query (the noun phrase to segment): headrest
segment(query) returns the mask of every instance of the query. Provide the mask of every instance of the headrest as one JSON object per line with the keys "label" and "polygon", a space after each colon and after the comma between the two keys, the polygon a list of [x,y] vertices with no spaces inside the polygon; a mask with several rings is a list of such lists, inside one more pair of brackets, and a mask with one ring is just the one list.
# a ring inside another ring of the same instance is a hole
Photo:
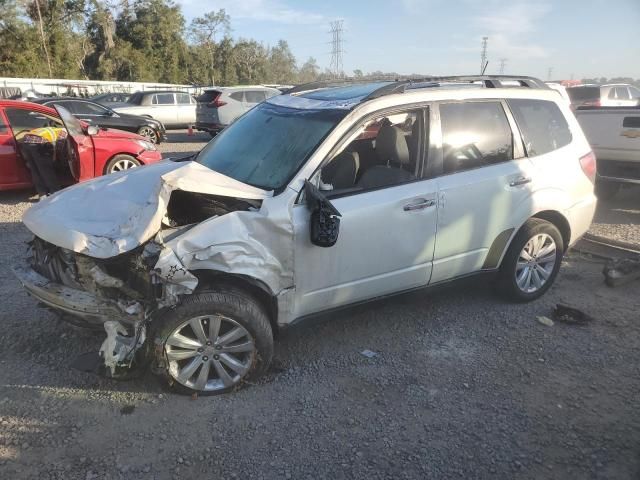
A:
{"label": "headrest", "polygon": [[381,159],[385,162],[395,163],[401,165],[405,165],[410,162],[410,158],[408,146],[404,135],[402,131],[399,127],[390,125],[385,125],[380,128],[376,141],[376,149]]}

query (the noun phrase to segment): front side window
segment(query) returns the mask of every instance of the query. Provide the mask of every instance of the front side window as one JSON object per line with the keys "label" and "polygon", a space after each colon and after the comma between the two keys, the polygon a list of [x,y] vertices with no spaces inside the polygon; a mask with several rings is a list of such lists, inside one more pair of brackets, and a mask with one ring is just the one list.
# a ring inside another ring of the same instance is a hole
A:
{"label": "front side window", "polygon": [[233,100],[240,101],[240,102],[244,101],[244,92],[240,92],[234,92],[230,94],[229,93],[229,97],[233,99]]}
{"label": "front side window", "polygon": [[178,93],[177,95],[176,93],[177,103],[180,104],[190,104],[190,95],[185,93]]}
{"label": "front side window", "polygon": [[440,113],[442,130],[443,156],[443,172],[447,174],[477,168],[508,161],[513,159],[513,135],[501,102],[469,102],[445,104],[440,105]]}
{"label": "front side window", "polygon": [[47,127],[64,128],[64,126],[60,119],[39,112],[22,109],[12,108],[6,108],[5,112],[14,134],[17,135],[22,132],[34,129]]}
{"label": "front side window", "polygon": [[513,99],[508,102],[522,135],[528,157],[542,155],[567,145],[571,142],[572,136],[567,121],[555,102],[539,100]]}
{"label": "front side window", "polygon": [[5,122],[2,116],[1,111],[0,113],[0,134],[4,134],[8,132],[8,127]]}
{"label": "front side window", "polygon": [[303,110],[274,105],[267,103],[262,103],[227,127],[198,154],[196,161],[227,176],[248,184],[267,190],[276,190],[284,187],[302,166],[320,143],[343,118],[347,112],[343,110]]}
{"label": "front side window", "polygon": [[[105,115],[107,111],[105,108],[97,105],[86,102],[68,102],[73,108],[72,112],[76,114],[85,115]],[[67,105],[63,104],[64,108],[68,108]]]}
{"label": "front side window", "polygon": [[356,129],[355,138],[329,160],[320,171],[320,189],[329,197],[348,193],[393,186],[412,181],[418,178],[421,165],[421,147],[423,110],[412,110],[410,111],[379,115],[366,121]]}
{"label": "front side window", "polygon": [[151,102],[155,105],[173,105],[174,103],[174,97],[173,93],[169,93],[165,94],[158,94],[154,95],[153,102]]}
{"label": "front side window", "polygon": [[620,100],[628,100],[631,98],[629,94],[627,87],[616,87],[617,97]]}
{"label": "front side window", "polygon": [[640,97],[640,90],[632,86],[630,86],[629,89],[630,94],[632,99],[639,99]]}

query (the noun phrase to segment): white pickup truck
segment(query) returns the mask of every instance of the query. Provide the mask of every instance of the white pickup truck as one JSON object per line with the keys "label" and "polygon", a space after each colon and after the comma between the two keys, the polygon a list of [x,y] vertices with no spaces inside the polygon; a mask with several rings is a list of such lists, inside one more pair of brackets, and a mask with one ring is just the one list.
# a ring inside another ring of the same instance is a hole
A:
{"label": "white pickup truck", "polygon": [[619,190],[623,184],[640,184],[640,108],[608,107],[578,109],[574,112],[597,158],[597,175],[596,193],[601,200],[611,199]]}

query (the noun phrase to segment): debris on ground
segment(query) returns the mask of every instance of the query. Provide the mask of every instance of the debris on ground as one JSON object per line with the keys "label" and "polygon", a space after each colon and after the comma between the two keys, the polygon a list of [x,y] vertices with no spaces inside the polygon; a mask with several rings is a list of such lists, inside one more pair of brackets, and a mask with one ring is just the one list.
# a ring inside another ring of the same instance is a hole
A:
{"label": "debris on ground", "polygon": [[603,273],[605,277],[605,284],[611,287],[614,287],[625,284],[640,278],[640,259],[617,259],[611,261],[606,264],[603,270]]}
{"label": "debris on ground", "polygon": [[565,305],[561,304],[557,304],[553,312],[553,316],[556,321],[565,323],[570,324],[584,324],[593,320],[591,316],[578,309]]}
{"label": "debris on ground", "polygon": [[542,324],[549,327],[554,326],[554,321],[549,318],[545,316],[537,316],[537,321]]}
{"label": "debris on ground", "polygon": [[362,351],[361,354],[362,355],[368,358],[373,358],[377,356],[378,355],[376,352],[366,349]]}
{"label": "debris on ground", "polygon": [[120,413],[123,415],[129,415],[133,413],[135,409],[135,405],[125,405],[120,409]]}

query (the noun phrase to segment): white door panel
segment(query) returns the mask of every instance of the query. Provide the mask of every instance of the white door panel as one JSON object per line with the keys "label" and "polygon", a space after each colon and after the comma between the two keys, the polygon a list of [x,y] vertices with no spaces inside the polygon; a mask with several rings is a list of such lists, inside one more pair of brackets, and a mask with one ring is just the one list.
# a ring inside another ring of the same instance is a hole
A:
{"label": "white door panel", "polygon": [[528,211],[522,204],[531,201],[531,194],[533,187],[533,168],[529,159],[519,159],[476,169],[438,177],[439,197],[437,236],[431,284],[476,271],[481,269],[491,244],[500,233],[510,228],[518,228],[523,221],[514,212]]}
{"label": "white door panel", "polygon": [[305,205],[294,206],[296,292],[296,308],[295,317],[427,284],[430,275],[434,249],[437,214],[435,180],[426,180],[348,196],[330,200],[342,215],[338,241],[333,247],[323,248],[310,244],[309,222],[310,214]]}

